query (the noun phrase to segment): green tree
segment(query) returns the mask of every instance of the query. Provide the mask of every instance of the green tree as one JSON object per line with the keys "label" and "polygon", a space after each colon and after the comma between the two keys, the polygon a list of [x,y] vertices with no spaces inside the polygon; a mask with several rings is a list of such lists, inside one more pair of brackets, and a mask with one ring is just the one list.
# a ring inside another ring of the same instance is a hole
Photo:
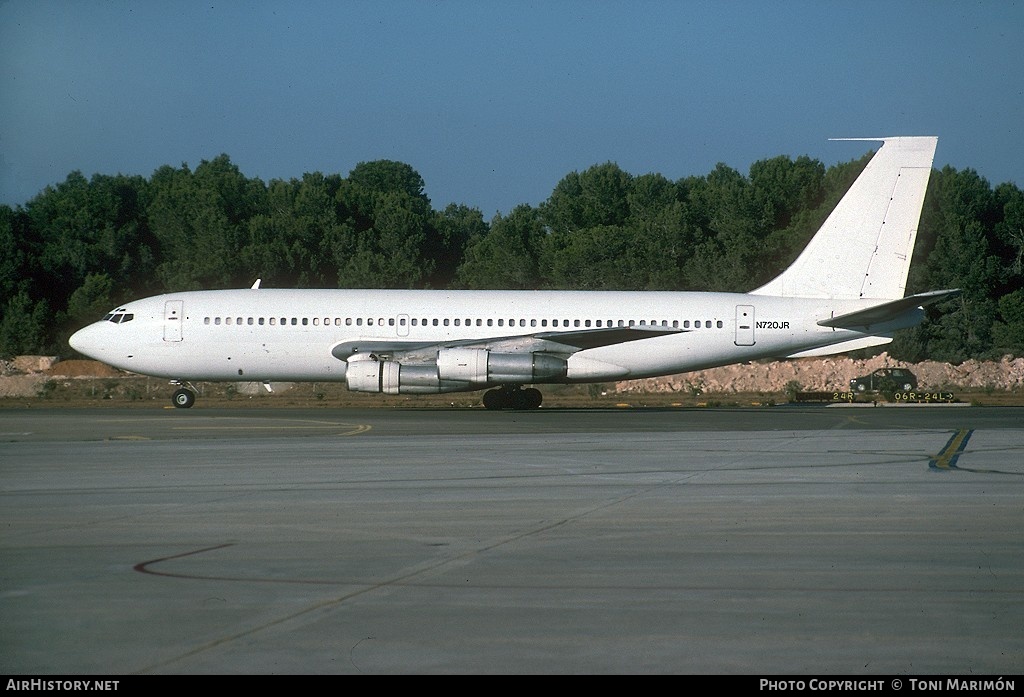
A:
{"label": "green tree", "polygon": [[76,328],[84,326],[99,319],[115,305],[113,280],[106,274],[88,274],[82,286],[75,290],[69,299],[67,313],[70,323]]}
{"label": "green tree", "polygon": [[929,224],[935,224],[935,246],[927,260],[927,286],[934,289],[961,288],[961,295],[938,309],[944,311],[919,329],[927,355],[935,359],[959,363],[971,357],[988,357],[992,350],[992,329],[997,313],[997,300],[995,296],[999,282],[1000,269],[998,259],[990,249],[991,226],[997,218],[992,192],[987,182],[970,169],[958,172],[947,166],[937,174],[934,188],[936,212],[929,219]]}
{"label": "green tree", "polygon": [[1011,183],[1004,183],[997,187],[994,193],[995,205],[999,212],[1000,218],[993,228],[993,249],[999,257],[1003,270],[1002,287],[1009,292],[1024,287],[1024,192]]}
{"label": "green tree", "polygon": [[663,290],[676,290],[685,288],[684,266],[691,256],[696,245],[696,240],[686,204],[687,190],[683,185],[672,182],[658,174],[646,174],[633,179],[628,199],[630,212],[626,227],[631,229],[635,244],[629,251],[629,274],[632,278],[630,287],[636,289]]}
{"label": "green tree", "polygon": [[540,285],[538,258],[546,235],[546,231],[538,209],[522,203],[505,216],[498,215],[491,222],[489,231],[485,234],[473,236],[468,242],[464,258],[456,273],[456,285],[463,288],[478,289],[537,289]]}
{"label": "green tree", "polygon": [[1019,289],[999,298],[998,303],[999,320],[995,324],[993,328],[993,335],[996,354],[1009,354],[1019,357],[1024,356],[1024,289]]}
{"label": "green tree", "polygon": [[327,242],[337,269],[337,283],[343,287],[392,288],[412,288],[424,285],[434,272],[435,263],[427,253],[436,237],[433,214],[428,198],[423,194],[423,179],[407,164],[383,160],[360,163],[341,184],[336,195],[338,206],[346,217],[343,226],[333,231]]}
{"label": "green tree", "polygon": [[443,211],[435,214],[432,226],[432,233],[428,238],[426,255],[435,268],[432,280],[433,287],[447,287],[455,283],[458,269],[464,260],[467,246],[472,239],[481,238],[487,235],[489,228],[479,209],[450,203]]}
{"label": "green tree", "polygon": [[542,258],[548,282],[552,287],[585,290],[621,290],[642,287],[646,284],[647,269],[643,268],[643,244],[636,229],[629,227],[600,225],[563,234],[559,243],[548,250]]}
{"label": "green tree", "polygon": [[542,217],[555,236],[598,226],[618,226],[624,223],[630,212],[628,197],[632,177],[614,163],[609,162],[593,166],[581,173],[573,172],[563,178],[556,186],[548,200],[541,205]]}
{"label": "green tree", "polygon": [[47,300],[34,301],[25,290],[21,290],[8,299],[0,309],[0,356],[9,358],[16,355],[42,353],[51,347],[49,338],[48,323],[50,316]]}
{"label": "green tree", "polygon": [[349,172],[348,182],[361,191],[391,194],[397,193],[420,201],[428,207],[430,202],[425,193],[425,184],[420,174],[408,164],[389,160],[379,160],[359,163]]}
{"label": "green tree", "polygon": [[165,290],[233,287],[246,282],[251,271],[242,268],[240,254],[246,235],[245,228],[251,215],[265,210],[265,198],[258,193],[263,184],[249,182],[224,154],[213,160],[201,162],[194,175],[184,163],[180,169],[162,167],[152,176],[153,202],[148,211],[153,234],[160,244],[162,258],[156,269],[156,276]]}
{"label": "green tree", "polygon": [[2,306],[20,290],[28,290],[32,277],[32,264],[38,252],[38,245],[34,239],[29,220],[22,210],[16,211],[5,205],[0,205],[0,306]]}
{"label": "green tree", "polygon": [[687,185],[692,219],[695,221],[693,253],[684,266],[687,288],[716,291],[734,291],[745,290],[755,263],[761,263],[761,240],[766,222],[749,183],[738,171],[721,163],[704,179],[690,179]]}

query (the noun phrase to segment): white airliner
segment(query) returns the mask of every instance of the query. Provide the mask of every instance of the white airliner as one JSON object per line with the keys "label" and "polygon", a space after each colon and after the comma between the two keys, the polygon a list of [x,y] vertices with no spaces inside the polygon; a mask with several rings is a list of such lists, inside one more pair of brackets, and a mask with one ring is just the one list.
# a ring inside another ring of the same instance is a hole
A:
{"label": "white airliner", "polygon": [[171,400],[176,407],[192,407],[196,397],[190,381],[259,381],[268,387],[275,381],[345,381],[349,390],[385,394],[440,393],[488,389],[482,400],[487,409],[540,407],[543,395],[529,384],[615,381],[672,374],[764,358],[822,356],[891,342],[894,331],[920,323],[925,306],[960,292],[944,290],[903,297],[937,139],[933,137],[861,138],[884,143],[795,262],[777,278],[750,293],[694,292],[376,290],[260,289],[258,280],[250,289],[175,292],[127,303],[71,336],[70,345],[82,354],[132,373],[169,378],[179,388]]}

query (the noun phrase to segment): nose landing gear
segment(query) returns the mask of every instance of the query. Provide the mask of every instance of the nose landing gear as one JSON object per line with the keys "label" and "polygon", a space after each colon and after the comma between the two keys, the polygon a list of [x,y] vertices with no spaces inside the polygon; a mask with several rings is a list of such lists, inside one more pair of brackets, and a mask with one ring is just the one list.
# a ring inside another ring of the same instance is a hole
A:
{"label": "nose landing gear", "polygon": [[172,404],[177,408],[190,408],[194,405],[196,398],[196,391],[189,385],[185,386],[185,384],[179,381],[172,381],[172,383],[181,387],[172,394]]}

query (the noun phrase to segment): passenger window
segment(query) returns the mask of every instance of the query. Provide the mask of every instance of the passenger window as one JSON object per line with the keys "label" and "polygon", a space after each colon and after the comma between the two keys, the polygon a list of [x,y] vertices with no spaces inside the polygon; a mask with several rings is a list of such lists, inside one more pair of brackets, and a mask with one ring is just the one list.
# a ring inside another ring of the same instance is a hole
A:
{"label": "passenger window", "polygon": [[229,326],[232,325],[232,319],[231,317],[227,317],[226,319],[225,317],[225,324]]}
{"label": "passenger window", "polygon": [[723,321],[719,320],[716,323],[717,328],[723,328]]}
{"label": "passenger window", "polygon": [[247,317],[247,324],[251,326],[252,325],[254,324],[254,319],[253,317],[249,317],[248,319]]}
{"label": "passenger window", "polygon": [[265,322],[264,318],[262,317],[261,316],[258,320],[258,324],[261,326],[263,326]]}
{"label": "passenger window", "polygon": [[204,323],[205,325],[209,325],[211,322],[211,318],[209,317],[205,317],[204,319]]}
{"label": "passenger window", "polygon": [[457,318],[454,320],[454,325],[456,326],[460,326],[461,319]]}
{"label": "passenger window", "polygon": [[493,319],[487,319],[487,325],[488,327],[493,326]]}
{"label": "passenger window", "polygon": [[297,318],[293,317],[292,319],[291,317],[291,324],[292,326],[296,326],[298,323]]}
{"label": "passenger window", "polygon": [[357,318],[356,321],[356,325],[358,326],[362,326],[363,322],[363,319],[361,318]]}
{"label": "passenger window", "polygon": [[591,320],[585,320],[584,325],[586,327],[590,327],[591,325]]}
{"label": "passenger window", "polygon": [[315,318],[317,317],[313,318],[313,326],[319,326],[319,318]]}
{"label": "passenger window", "polygon": [[216,317],[214,321],[215,326],[216,325],[220,325],[221,323],[221,319],[220,317]]}
{"label": "passenger window", "polygon": [[391,326],[395,326],[395,319],[393,318],[389,318],[388,321],[388,325]]}
{"label": "passenger window", "polygon": [[700,322],[699,320],[694,322],[694,327],[697,328],[701,328],[701,320]]}
{"label": "passenger window", "polygon": [[373,326],[374,322],[373,318],[367,318],[367,326]]}
{"label": "passenger window", "polygon": [[270,318],[269,319],[269,324],[272,326],[276,325],[276,318],[272,317]]}
{"label": "passenger window", "polygon": [[450,320],[447,318],[446,317],[443,321],[443,325],[447,327],[448,325],[449,327]]}
{"label": "passenger window", "polygon": [[241,317],[237,317],[236,320],[236,324],[238,325],[242,325],[243,323],[243,318]]}
{"label": "passenger window", "polygon": [[504,320],[500,318],[497,321],[499,327],[505,326],[504,325]]}

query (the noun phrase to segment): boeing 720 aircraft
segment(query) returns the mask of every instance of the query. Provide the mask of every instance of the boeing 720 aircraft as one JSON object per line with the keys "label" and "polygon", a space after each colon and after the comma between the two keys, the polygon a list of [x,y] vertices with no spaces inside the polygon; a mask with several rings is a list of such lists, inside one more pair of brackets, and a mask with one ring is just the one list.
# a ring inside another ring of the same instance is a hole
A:
{"label": "boeing 720 aircraft", "polygon": [[190,408],[196,399],[191,381],[294,381],[344,381],[352,391],[393,394],[438,393],[489,389],[482,398],[487,409],[534,409],[542,403],[541,391],[527,385],[613,381],[666,375],[764,358],[821,356],[886,344],[897,330],[918,324],[924,316],[923,307],[960,292],[944,290],[903,297],[937,140],[934,136],[860,139],[883,142],[870,162],[794,263],[777,278],[749,293],[695,292],[365,290],[261,289],[258,281],[249,289],[179,292],[138,300],[117,308],[72,336],[69,344],[80,353],[128,372],[168,378],[179,387],[171,399],[176,407]]}

